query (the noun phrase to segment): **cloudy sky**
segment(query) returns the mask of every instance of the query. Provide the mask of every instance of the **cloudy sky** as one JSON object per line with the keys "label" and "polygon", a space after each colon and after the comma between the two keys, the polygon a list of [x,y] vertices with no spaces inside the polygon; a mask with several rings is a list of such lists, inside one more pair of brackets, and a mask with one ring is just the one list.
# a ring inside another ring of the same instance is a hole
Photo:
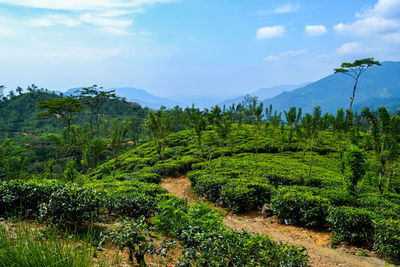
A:
{"label": "cloudy sky", "polygon": [[182,95],[218,95],[230,96],[253,91],[259,88],[285,84],[296,84],[319,79],[329,74],[342,62],[364,57],[374,57],[379,60],[400,60],[400,0],[338,0],[332,1],[310,0],[144,0],[0,0],[0,83],[11,89],[33,83],[54,90],[63,90],[74,87],[96,84],[106,87],[132,86],[144,89],[156,95],[170,97]]}

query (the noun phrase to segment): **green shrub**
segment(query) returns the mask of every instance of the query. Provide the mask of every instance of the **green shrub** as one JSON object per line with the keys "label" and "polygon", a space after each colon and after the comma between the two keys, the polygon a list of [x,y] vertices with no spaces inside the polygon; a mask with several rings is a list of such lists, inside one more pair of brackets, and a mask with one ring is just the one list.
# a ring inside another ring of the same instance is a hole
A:
{"label": "green shrub", "polygon": [[138,172],[135,172],[131,173],[122,173],[116,174],[112,177],[115,179],[121,181],[129,180],[138,181],[142,182],[149,183],[159,184],[161,181],[161,177],[160,175],[156,173]]}
{"label": "green shrub", "polygon": [[334,206],[355,206],[356,204],[356,199],[354,195],[350,193],[346,190],[330,189],[321,189],[323,190],[318,190],[319,194],[318,192],[317,194],[329,200],[329,203]]}
{"label": "green shrub", "polygon": [[156,206],[157,198],[137,192],[133,193],[121,194],[112,194],[106,197],[106,207],[110,212],[115,211],[120,215],[127,216],[131,218],[137,218],[141,216],[149,217],[150,215],[154,213]]}
{"label": "green shrub", "polygon": [[283,221],[284,219],[288,220],[292,223],[297,225],[304,226],[310,228],[319,227],[323,226],[326,222],[327,211],[328,205],[328,200],[319,196],[315,196],[308,192],[301,192],[291,191],[287,192],[287,189],[283,188],[284,189],[279,190],[275,197],[272,201],[272,207],[274,211],[274,215],[278,218]]}
{"label": "green shrub", "polygon": [[90,220],[96,220],[98,211],[102,206],[102,201],[98,193],[93,190],[85,188],[81,188],[75,185],[65,185],[65,186],[57,189],[51,194],[47,203],[42,203],[40,206],[40,218],[63,225],[70,224],[77,226],[81,225],[83,221]]}
{"label": "green shrub", "polygon": [[400,220],[375,220],[375,228],[374,247],[378,254],[384,256],[389,257],[393,259],[395,263],[400,263]]}
{"label": "green shrub", "polygon": [[350,207],[343,206],[341,207],[329,207],[329,214],[326,221],[330,222],[331,230],[335,237],[338,241],[343,240],[355,244],[362,244],[364,243],[371,244],[374,236],[373,214],[365,209]]}
{"label": "green shrub", "polygon": [[169,163],[162,163],[154,165],[153,167],[144,169],[147,172],[151,172],[156,173],[161,176],[163,177],[172,176],[178,176],[180,175],[179,168],[180,168],[179,164],[175,163],[167,162]]}
{"label": "green shrub", "polygon": [[0,216],[7,216],[13,215],[22,216],[30,216],[38,214],[40,204],[47,201],[54,190],[55,190],[63,185],[54,180],[44,180],[40,181],[30,180],[27,181],[14,180],[0,183]]}
{"label": "green shrub", "polygon": [[180,262],[186,266],[306,266],[308,261],[306,254],[293,247],[286,244],[279,244],[270,240],[266,235],[255,235],[244,231],[239,233],[229,229],[222,222],[223,217],[216,209],[205,203],[197,203],[187,207],[185,200],[171,198],[160,202],[160,212],[153,218],[153,222],[158,230],[165,234],[172,234],[182,242],[184,259]]}
{"label": "green shrub", "polygon": [[224,185],[221,189],[221,197],[223,201],[224,206],[231,208],[236,213],[242,212],[248,210],[253,210],[263,206],[263,204],[270,202],[272,194],[275,190],[274,187],[266,183],[254,182],[249,182],[245,180],[233,180]]}
{"label": "green shrub", "polygon": [[229,178],[221,176],[215,175],[206,175],[199,177],[196,181],[195,185],[193,187],[194,191],[200,195],[214,202],[218,200],[220,198],[221,194],[221,190],[222,186],[226,184],[229,180]]}

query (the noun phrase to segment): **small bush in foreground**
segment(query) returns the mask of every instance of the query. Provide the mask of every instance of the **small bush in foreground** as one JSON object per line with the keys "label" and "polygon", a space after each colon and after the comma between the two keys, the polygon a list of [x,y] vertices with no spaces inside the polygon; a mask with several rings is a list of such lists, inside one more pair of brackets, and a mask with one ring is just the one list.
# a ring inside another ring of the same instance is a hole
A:
{"label": "small bush in foreground", "polygon": [[395,263],[400,264],[400,221],[390,220],[379,220],[375,222],[375,238],[374,236],[375,242],[374,247],[378,254],[389,257],[393,259]]}

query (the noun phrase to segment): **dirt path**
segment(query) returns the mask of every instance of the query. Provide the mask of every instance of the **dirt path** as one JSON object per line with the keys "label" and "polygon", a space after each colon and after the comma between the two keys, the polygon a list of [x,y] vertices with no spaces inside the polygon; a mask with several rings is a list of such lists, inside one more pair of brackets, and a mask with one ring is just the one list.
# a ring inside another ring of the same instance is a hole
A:
{"label": "dirt path", "polygon": [[[307,247],[307,253],[310,257],[310,264],[313,266],[384,266],[388,264],[377,258],[372,257],[372,253],[368,251],[369,257],[358,256],[363,249],[346,246],[341,246],[335,249],[330,248],[331,235],[327,232],[318,232],[299,227],[282,225],[277,223],[276,219],[272,218],[267,219],[262,217],[259,211],[238,215],[231,213],[227,213],[224,220],[229,227],[237,229],[244,229],[252,232],[266,234],[270,236],[275,241],[297,245]],[[187,199],[189,204],[199,201],[207,201],[195,194],[190,186],[190,182],[185,175],[177,178],[165,178],[160,185],[176,196],[182,197]]]}

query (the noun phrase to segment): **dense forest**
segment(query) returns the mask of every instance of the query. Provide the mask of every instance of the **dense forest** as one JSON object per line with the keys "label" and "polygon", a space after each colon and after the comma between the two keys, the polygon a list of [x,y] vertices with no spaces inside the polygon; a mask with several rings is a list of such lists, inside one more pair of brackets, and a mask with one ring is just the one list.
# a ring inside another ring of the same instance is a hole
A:
{"label": "dense forest", "polygon": [[[84,266],[95,265],[114,266],[125,262],[145,267],[149,263],[164,266],[309,266],[310,259],[307,249],[296,244],[276,242],[268,235],[230,228],[224,220],[226,213],[243,214],[254,211],[275,219],[280,224],[327,232],[332,236],[330,245],[334,247],[345,244],[363,249],[363,253],[394,263],[400,262],[400,179],[399,175],[400,139],[400,114],[392,114],[383,106],[374,111],[364,107],[361,113],[340,109],[335,114],[325,113],[316,105],[313,112],[304,114],[301,109],[293,107],[288,110],[275,110],[272,105],[265,106],[254,97],[247,96],[241,104],[200,110],[196,107],[152,110],[127,101],[96,85],[83,89],[74,96],[64,96],[32,85],[25,90],[18,88],[2,98],[0,105],[0,216],[4,222],[0,227],[0,265],[43,266]],[[164,179],[183,176],[189,179],[192,193],[200,200],[194,203],[168,192],[161,184]]]}

